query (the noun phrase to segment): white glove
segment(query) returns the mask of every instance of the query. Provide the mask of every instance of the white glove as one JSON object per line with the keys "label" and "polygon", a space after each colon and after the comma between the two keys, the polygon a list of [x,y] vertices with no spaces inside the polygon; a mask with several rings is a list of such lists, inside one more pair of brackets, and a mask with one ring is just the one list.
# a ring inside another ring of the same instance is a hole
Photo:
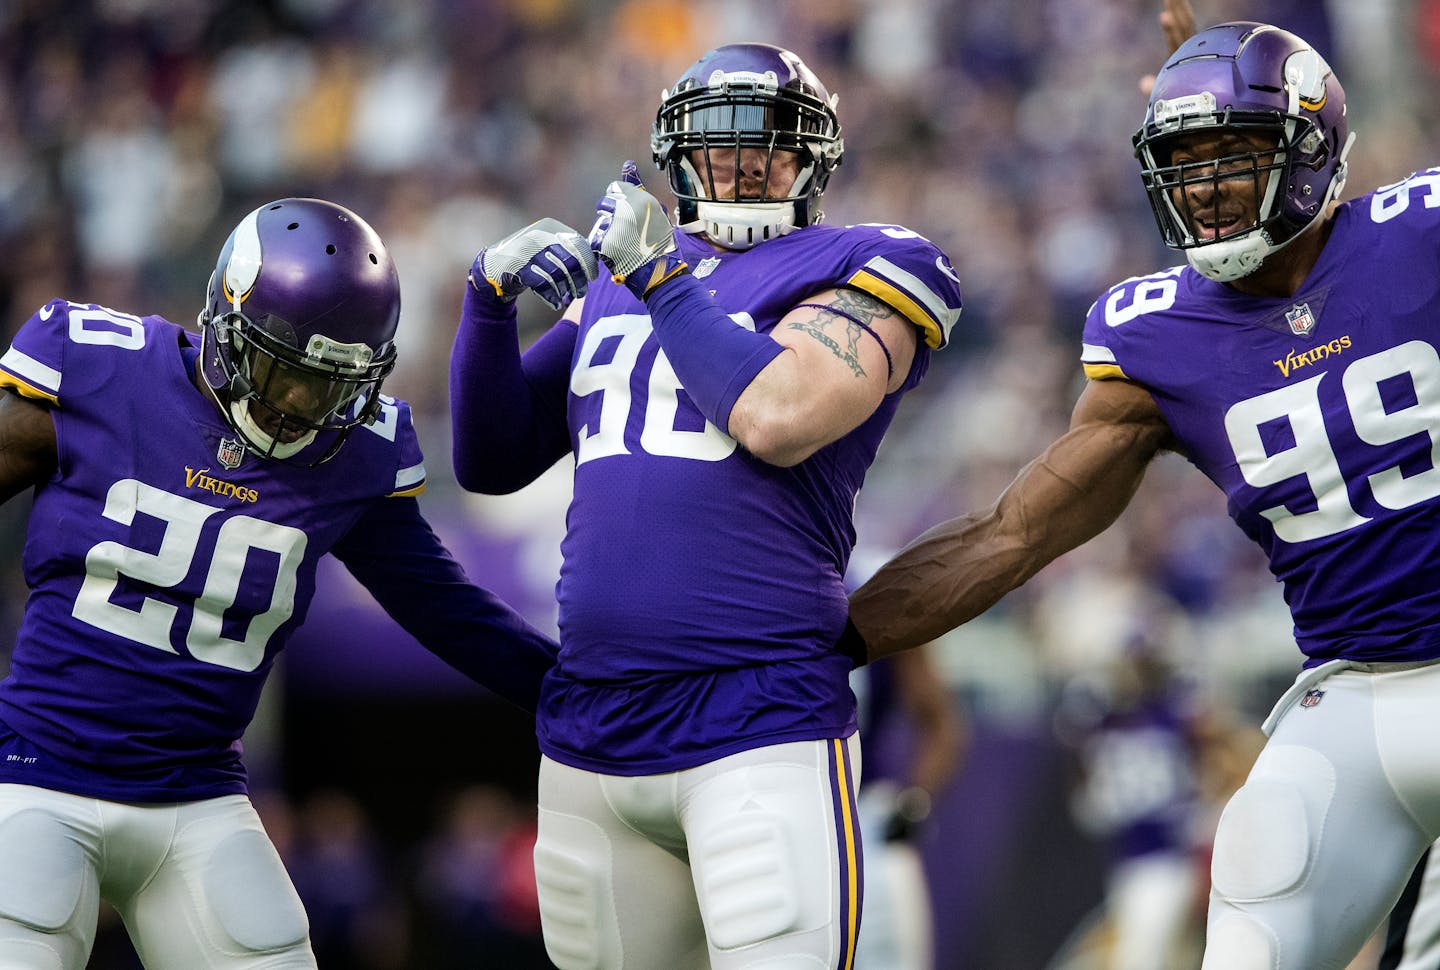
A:
{"label": "white glove", "polygon": [[605,194],[597,204],[597,218],[588,238],[591,249],[611,270],[615,281],[623,284],[642,299],[657,286],[688,269],[688,264],[678,255],[672,227],[661,203],[640,184],[634,162],[628,160],[622,168],[622,178],[610,183]]}
{"label": "white glove", "polygon": [[478,292],[493,292],[499,301],[510,302],[528,288],[553,308],[559,309],[585,294],[589,282],[599,274],[595,255],[577,231],[554,218],[544,218],[479,251],[472,266],[469,279]]}

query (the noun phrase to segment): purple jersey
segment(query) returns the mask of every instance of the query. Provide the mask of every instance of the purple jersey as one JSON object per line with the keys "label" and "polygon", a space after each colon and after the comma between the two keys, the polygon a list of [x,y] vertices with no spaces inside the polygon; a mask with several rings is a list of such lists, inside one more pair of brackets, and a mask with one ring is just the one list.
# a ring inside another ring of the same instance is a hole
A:
{"label": "purple jersey", "polygon": [[645,307],[625,288],[603,279],[590,288],[572,349],[567,423],[577,468],[558,591],[561,656],[538,710],[540,748],[559,761],[604,773],[633,774],[678,770],[759,745],[845,736],[854,731],[856,706],[848,685],[850,660],[832,648],[844,624],[848,603],[842,579],[854,541],[853,502],[904,391],[916,385],[959,312],[960,291],[943,253],[915,233],[896,226],[813,226],[745,251],[716,251],[700,239],[676,232],[682,253],[718,305],[742,326],[766,334],[797,304],[836,286],[865,291],[899,311],[919,327],[923,339],[904,388],[888,396],[867,422],[795,467],[774,467],[751,456],[703,417],[686,395],[654,334]]}
{"label": "purple jersey", "polygon": [[[193,383],[194,340],[171,322],[56,300],[28,320],[0,362],[0,385],[51,405],[58,446],[58,472],[36,489],[22,565],[31,593],[7,677],[0,685],[0,779],[126,801],[180,801],[245,790],[239,739],[254,714],[264,680],[290,632],[301,622],[314,592],[317,561],[332,549],[398,618],[439,653],[448,634],[404,613],[423,609],[403,603],[446,590],[423,608],[454,623],[473,643],[478,632],[466,619],[497,629],[513,619],[483,591],[471,588],[420,517],[412,496],[425,486],[422,458],[406,403],[383,397],[378,421],[355,431],[335,458],[316,468],[298,468],[246,455],[216,407]],[[505,630],[527,636],[518,624]]]}
{"label": "purple jersey", "polygon": [[1194,779],[1196,771],[1191,748],[1189,714],[1174,698],[1148,697],[1107,712],[1086,734],[1080,751],[1085,773],[1083,800],[1087,822],[1105,834],[1116,860],[1160,852],[1187,851],[1198,802]]}
{"label": "purple jersey", "polygon": [[1231,518],[1264,549],[1293,614],[1296,639],[1309,667],[1338,656],[1361,661],[1406,661],[1440,657],[1440,592],[1431,571],[1440,568],[1440,348],[1440,262],[1433,259],[1440,248],[1440,168],[1344,204],[1334,217],[1330,239],[1300,291],[1290,298],[1255,298],[1204,278],[1188,267],[1126,281],[1108,291],[1091,310],[1085,326],[1083,361],[1090,378],[1127,377],[1150,390],[1188,458],[1225,492]]}

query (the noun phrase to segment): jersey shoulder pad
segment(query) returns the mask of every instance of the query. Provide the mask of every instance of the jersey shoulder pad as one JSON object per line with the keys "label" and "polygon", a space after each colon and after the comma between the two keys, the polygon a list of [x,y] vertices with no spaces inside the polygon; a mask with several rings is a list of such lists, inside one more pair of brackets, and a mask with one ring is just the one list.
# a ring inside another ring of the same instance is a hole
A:
{"label": "jersey shoulder pad", "polygon": [[[0,387],[10,387],[23,396],[61,406],[63,393],[84,394],[88,388],[104,382],[113,371],[134,362],[127,354],[144,348],[155,329],[161,325],[159,318],[143,318],[93,304],[81,304],[54,298],[35,312],[21,327],[4,355],[0,357]],[[63,391],[68,360],[71,379]]]}
{"label": "jersey shoulder pad", "polygon": [[844,227],[852,242],[849,274],[840,285],[867,293],[892,307],[921,329],[928,347],[938,349],[948,342],[951,330],[960,316],[962,305],[959,279],[948,257],[933,243],[918,233],[898,225],[861,224]]}
{"label": "jersey shoulder pad", "polygon": [[422,451],[408,402],[382,393],[376,419],[370,424],[357,427],[342,447],[340,454],[349,467],[367,470],[371,473],[385,476],[383,481],[376,482],[378,492],[389,497],[415,496],[424,491],[427,481]]}
{"label": "jersey shoulder pad", "polygon": [[1440,166],[1416,172],[1397,182],[1378,188],[1367,194],[1342,204],[1342,209],[1351,209],[1350,215],[1363,223],[1407,225],[1422,230],[1440,229]]}
{"label": "jersey shoulder pad", "polygon": [[1179,265],[1155,274],[1132,277],[1111,287],[1094,302],[1087,313],[1082,344],[1082,362],[1087,377],[1096,380],[1134,377],[1124,369],[1125,343],[1160,320],[1159,314],[1174,307],[1181,297],[1187,266]]}

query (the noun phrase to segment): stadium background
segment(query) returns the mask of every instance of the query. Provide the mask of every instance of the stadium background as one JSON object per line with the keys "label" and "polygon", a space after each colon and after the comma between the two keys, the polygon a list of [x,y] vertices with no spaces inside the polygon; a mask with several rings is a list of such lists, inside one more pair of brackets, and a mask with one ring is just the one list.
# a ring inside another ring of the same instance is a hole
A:
{"label": "stadium background", "polygon": [[[0,0],[0,336],[55,295],[190,322],[224,233],[254,205],[287,194],[327,197],[359,211],[387,240],[402,276],[401,362],[387,389],[414,405],[432,483],[421,504],[474,578],[553,630],[553,589],[569,474],[565,463],[518,495],[490,499],[460,493],[448,468],[447,356],[465,273],[478,247],[543,214],[588,227],[595,199],[626,157],[649,167],[648,130],[660,91],[704,49],[733,40],[763,40],[796,49],[838,95],[848,153],[824,200],[827,222],[899,222],[937,241],[957,265],[966,301],[954,341],[904,407],[860,498],[857,571],[953,511],[982,505],[1062,427],[1079,385],[1078,334],[1085,309],[1106,284],[1178,261],[1159,246],[1128,145],[1145,106],[1137,81],[1164,57],[1152,0],[689,0],[229,0]],[[1225,519],[1221,497],[1180,459],[1162,460],[1119,525],[944,642],[936,654],[973,734],[959,779],[940,796],[924,845],[937,904],[940,967],[1045,968],[1093,913],[1104,883],[1104,848],[1070,813],[1071,758],[1052,726],[1058,702],[1074,684],[1101,677],[1139,630],[1163,645],[1218,719],[1253,728],[1297,666],[1281,595],[1256,552]],[[402,634],[337,567],[274,679],[246,745],[256,796],[308,902],[323,968],[540,967],[526,866],[536,756],[530,721],[456,676]],[[1287,25],[1312,41],[1341,73],[1357,138],[1348,197],[1440,161],[1435,91],[1440,65],[1440,1],[1194,0],[1201,24],[1242,17]],[[0,507],[0,643],[8,649],[25,597],[19,565],[27,500]],[[110,917],[91,965],[106,970],[136,965]],[[526,340],[551,322],[537,300],[520,304]]]}

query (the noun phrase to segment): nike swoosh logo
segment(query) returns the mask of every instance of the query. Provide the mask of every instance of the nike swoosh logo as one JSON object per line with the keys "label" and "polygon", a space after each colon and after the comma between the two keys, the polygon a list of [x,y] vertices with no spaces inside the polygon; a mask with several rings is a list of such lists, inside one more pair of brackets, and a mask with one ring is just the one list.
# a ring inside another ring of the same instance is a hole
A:
{"label": "nike swoosh logo", "polygon": [[939,271],[956,283],[960,283],[958,276],[943,256],[936,258],[935,264]]}
{"label": "nike swoosh logo", "polygon": [[45,321],[49,319],[53,315],[54,309],[54,304],[48,304],[41,308],[38,313],[40,320]]}
{"label": "nike swoosh logo", "polygon": [[[653,213],[656,207],[652,204],[647,203],[645,209],[645,216],[640,235],[645,248],[652,250],[661,245],[661,237],[651,239],[651,225]],[[668,235],[669,226],[668,219],[665,223],[666,234]]]}

